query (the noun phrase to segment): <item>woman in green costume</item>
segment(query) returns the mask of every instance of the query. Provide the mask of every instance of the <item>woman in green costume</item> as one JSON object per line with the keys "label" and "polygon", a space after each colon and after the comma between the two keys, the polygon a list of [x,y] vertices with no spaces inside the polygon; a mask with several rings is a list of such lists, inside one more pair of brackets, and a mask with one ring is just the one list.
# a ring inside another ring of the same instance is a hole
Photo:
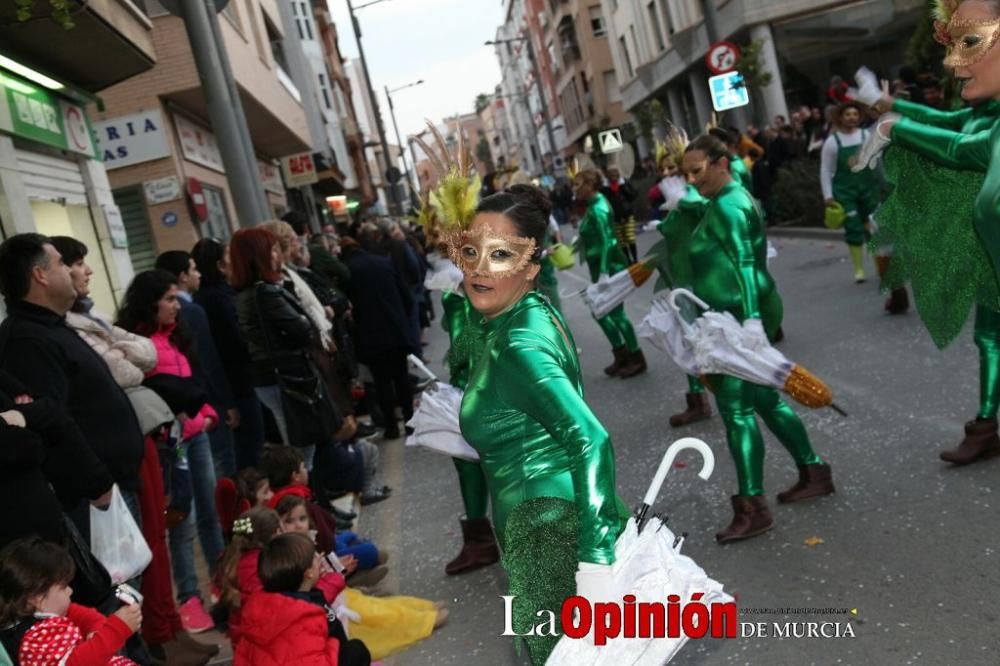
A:
{"label": "woman in green costume", "polygon": [[[975,340],[980,352],[980,407],[975,420],[966,423],[964,440],[955,448],[943,451],[939,457],[954,464],[966,464],[1000,454],[997,413],[1000,402],[1000,319],[997,283],[1000,266],[1000,132],[996,102],[1000,96],[1000,3],[995,0],[944,0],[937,3],[935,37],[947,46],[948,54],[944,62],[964,84],[961,94],[966,101],[988,100],[954,114],[933,113],[893,98],[880,98],[879,110],[893,109],[879,120],[877,131],[860,155],[858,168],[868,167],[891,140],[893,148],[887,155],[887,167],[898,172],[899,182],[923,178],[912,168],[907,168],[906,153],[922,156],[940,166],[933,169],[935,180],[912,196],[897,202],[902,211],[888,210],[888,219],[898,227],[893,242],[905,244],[915,256],[933,262],[915,269],[929,294],[920,313],[939,346],[950,341],[966,318],[970,303],[976,302]],[[945,246],[949,254],[962,258],[952,271],[931,256]],[[932,241],[927,236],[925,226],[939,220],[942,232]],[[859,94],[873,96],[871,81],[863,81]],[[899,216],[917,210],[921,213],[905,221]]]}
{"label": "woman in green costume", "polygon": [[[666,145],[657,146],[664,152],[659,161],[660,174],[664,177],[659,186],[666,201],[660,208],[668,211],[666,217],[656,226],[663,238],[664,248],[662,252],[650,251],[661,257],[660,272],[666,286],[670,288],[691,288],[692,283],[689,250],[690,239],[707,206],[707,201],[691,186],[684,183],[680,168],[688,137],[681,131],[673,129]],[[712,414],[709,400],[702,382],[696,377],[687,374],[686,410],[670,416],[669,422],[672,427],[680,427],[708,419]],[[683,188],[683,197],[677,201],[675,192],[679,194],[678,188]]]}
{"label": "woman in green costume", "polygon": [[554,263],[549,253],[554,243],[562,243],[558,224],[553,216],[549,222],[543,247],[543,254],[540,264],[540,270],[537,282],[539,291],[548,298],[553,307],[561,312],[561,300],[559,292],[559,284]]}
{"label": "woman in green costume", "polygon": [[[614,544],[630,513],[616,496],[614,454],[609,435],[583,399],[581,372],[572,337],[561,315],[534,288],[550,205],[539,189],[527,186],[483,198],[470,226],[451,240],[452,256],[465,275],[464,286],[472,306],[483,316],[486,338],[485,351],[471,372],[459,416],[463,437],[479,452],[486,475],[494,518],[513,601],[513,628],[522,635],[540,621],[535,612],[545,609],[558,615],[564,599],[576,593],[589,599],[614,599],[610,566],[614,560]],[[525,637],[532,663],[543,664],[560,636]]]}
{"label": "woman in green costume", "polygon": [[[691,277],[695,293],[715,310],[729,312],[742,324],[752,347],[755,339],[764,346],[781,324],[782,308],[774,283],[766,268],[766,243],[759,207],[741,185],[734,181],[729,171],[727,146],[714,137],[703,134],[687,146],[683,161],[683,168],[688,180],[709,203],[703,218],[692,235],[690,245]],[[756,412],[791,455],[799,469],[799,480],[791,489],[778,494],[778,502],[786,503],[834,493],[831,470],[814,452],[803,423],[774,389],[724,375],[711,375],[707,378],[725,426],[728,444],[736,466],[740,492],[732,498],[734,516],[730,525],[715,536],[720,543],[751,537],[762,533],[773,527],[773,519],[764,496],[763,481],[764,442],[755,417]]]}
{"label": "woman in green costume", "polygon": [[[600,193],[601,177],[595,170],[581,171],[576,177],[574,185],[577,200],[586,203],[587,209],[579,225],[579,242],[582,246],[581,253],[588,266],[592,282],[596,283],[602,275],[612,275],[628,268],[627,260],[615,236],[613,210],[606,197]],[[615,362],[603,369],[606,375],[629,378],[644,372],[647,366],[633,327],[624,309],[624,303],[596,321],[611,344]]]}
{"label": "woman in green costume", "polygon": [[[456,458],[452,459],[458,475],[465,514],[465,518],[461,520],[463,546],[458,556],[446,565],[446,574],[453,575],[469,572],[499,561],[499,551],[487,512],[489,497],[485,474],[481,463]],[[474,310],[462,287],[458,286],[456,290],[442,294],[443,327],[449,335],[450,346],[446,360],[450,374],[450,384],[464,391],[472,368],[484,349],[485,335],[481,325],[481,317]]]}

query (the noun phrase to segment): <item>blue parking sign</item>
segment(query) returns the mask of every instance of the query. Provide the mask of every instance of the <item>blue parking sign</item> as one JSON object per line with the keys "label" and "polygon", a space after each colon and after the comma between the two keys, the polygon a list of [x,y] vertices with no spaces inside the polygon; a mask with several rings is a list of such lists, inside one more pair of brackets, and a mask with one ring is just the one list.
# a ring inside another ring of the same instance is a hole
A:
{"label": "blue parking sign", "polygon": [[708,80],[714,110],[719,112],[743,106],[749,104],[749,94],[740,72],[734,71],[711,77]]}

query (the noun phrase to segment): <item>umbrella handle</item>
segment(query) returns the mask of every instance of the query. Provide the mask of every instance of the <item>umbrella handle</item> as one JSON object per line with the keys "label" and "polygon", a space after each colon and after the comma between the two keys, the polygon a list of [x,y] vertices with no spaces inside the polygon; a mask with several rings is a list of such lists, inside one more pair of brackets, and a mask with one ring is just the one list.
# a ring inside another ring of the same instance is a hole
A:
{"label": "umbrella handle", "polygon": [[437,383],[438,379],[436,376],[420,359],[413,354],[409,354],[407,357],[408,361],[414,365],[417,369],[427,376],[427,378]]}
{"label": "umbrella handle", "polygon": [[670,306],[676,311],[680,309],[676,302],[677,296],[683,295],[700,307],[706,311],[711,309],[709,305],[701,299],[697,297],[694,293],[687,289],[681,288],[671,289],[667,300]]}
{"label": "umbrella handle", "polygon": [[708,480],[714,469],[715,461],[714,454],[708,445],[702,440],[691,437],[685,437],[674,442],[665,453],[652,482],[642,502],[649,507],[654,504],[667,474],[679,452],[685,449],[695,449],[703,456],[703,465],[698,474],[703,480]]}

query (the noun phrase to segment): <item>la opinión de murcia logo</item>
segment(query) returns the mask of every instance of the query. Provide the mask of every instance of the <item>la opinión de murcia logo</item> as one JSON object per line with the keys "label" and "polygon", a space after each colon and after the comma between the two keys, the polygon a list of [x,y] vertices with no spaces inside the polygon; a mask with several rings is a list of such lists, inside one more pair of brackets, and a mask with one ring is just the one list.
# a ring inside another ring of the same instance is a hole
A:
{"label": "la opini\u00f3n de murcia logo", "polygon": [[682,636],[690,639],[711,638],[855,638],[852,622],[783,621],[779,622],[742,622],[738,620],[739,610],[735,601],[702,603],[703,593],[696,592],[684,603],[679,595],[668,595],[666,602],[639,602],[634,595],[625,595],[620,602],[592,602],[581,596],[569,597],[564,601],[558,616],[551,610],[536,611],[537,622],[527,631],[519,633],[513,626],[513,608],[515,596],[503,595],[505,624],[502,636],[566,636],[573,639],[581,639],[592,634],[594,645],[603,646],[610,639],[678,638]]}

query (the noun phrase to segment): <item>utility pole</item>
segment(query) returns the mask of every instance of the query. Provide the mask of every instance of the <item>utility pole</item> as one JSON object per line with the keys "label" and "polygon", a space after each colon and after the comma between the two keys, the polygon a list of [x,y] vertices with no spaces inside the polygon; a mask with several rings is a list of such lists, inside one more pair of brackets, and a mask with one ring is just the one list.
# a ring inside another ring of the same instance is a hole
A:
{"label": "utility pole", "polygon": [[[204,0],[205,5],[222,69],[222,74],[229,91],[230,103],[245,158],[248,162],[248,167],[251,172],[258,174],[258,180],[260,179],[256,156],[244,110],[232,70],[219,25],[218,15],[215,9],[213,0]],[[266,220],[272,217],[271,208],[262,185],[258,190],[261,221]],[[240,226],[253,226],[248,224]]]}
{"label": "utility pole", "polygon": [[380,111],[371,81],[366,59],[362,43],[362,35],[360,25],[355,15],[351,0],[346,0],[353,28],[357,43],[370,103],[375,116],[376,126],[382,150],[385,171],[382,174],[382,181],[388,185],[387,194],[392,212],[397,215],[401,215],[402,211],[397,198],[395,184],[389,183],[387,177],[391,160]]}
{"label": "utility pole", "polygon": [[254,162],[254,168],[250,170],[250,160],[246,157],[239,126],[239,121],[233,111],[233,102],[225,75],[227,68],[223,50],[215,42],[210,14],[204,0],[180,0],[179,7],[185,26],[204,93],[212,128],[218,140],[220,152],[236,210],[240,226],[249,227],[261,223],[270,216],[269,212],[261,209],[261,204],[266,201],[259,172]]}
{"label": "utility pole", "polygon": [[[559,149],[556,145],[554,133],[547,104],[543,82],[532,41],[530,35],[525,35],[524,39],[527,45],[528,55],[532,65],[533,74],[538,88],[540,103],[540,109],[542,113],[545,125],[550,148],[552,155],[552,163],[553,173],[555,170],[555,159],[558,154]],[[544,156],[540,155],[543,165],[543,173],[544,171]]]}
{"label": "utility pole", "polygon": [[[391,92],[386,84],[385,92],[389,107],[397,144],[399,146],[401,158],[403,162],[405,176],[408,190],[410,194],[409,198],[411,205],[414,200],[410,170],[406,159],[404,147],[403,148],[394,111],[394,104],[391,96]],[[422,80],[404,87],[408,87],[421,84]]]}

